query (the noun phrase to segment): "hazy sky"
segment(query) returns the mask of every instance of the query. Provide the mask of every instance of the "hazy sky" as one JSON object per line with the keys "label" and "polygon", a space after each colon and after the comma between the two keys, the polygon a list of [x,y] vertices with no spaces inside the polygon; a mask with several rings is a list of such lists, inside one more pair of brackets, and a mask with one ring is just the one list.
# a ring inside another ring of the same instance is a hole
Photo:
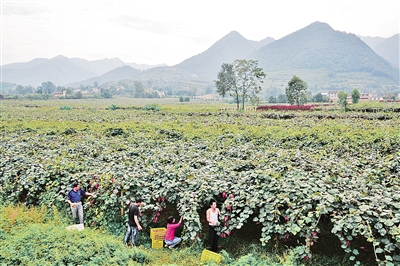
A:
{"label": "hazy sky", "polygon": [[326,0],[199,0],[126,0],[101,1],[81,0],[9,1],[1,0],[1,65],[16,62],[26,62],[36,58],[51,58],[58,55],[94,60],[117,57],[127,63],[174,65],[202,52],[233,30],[237,31],[247,39],[258,41],[267,37],[279,39],[316,21],[328,23],[333,29],[364,36],[390,37],[399,32],[400,0],[350,0],[346,1]]}

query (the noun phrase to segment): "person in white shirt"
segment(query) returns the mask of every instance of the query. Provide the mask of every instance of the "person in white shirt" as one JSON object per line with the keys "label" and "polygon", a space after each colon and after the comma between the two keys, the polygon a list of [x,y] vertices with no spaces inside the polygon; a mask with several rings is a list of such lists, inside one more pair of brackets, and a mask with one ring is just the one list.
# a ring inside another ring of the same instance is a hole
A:
{"label": "person in white shirt", "polygon": [[217,207],[217,203],[215,200],[211,200],[210,203],[210,207],[206,212],[206,219],[209,225],[209,246],[211,251],[216,252],[217,252],[218,246],[218,235],[216,229],[215,231],[215,227],[219,225],[219,219],[220,211]]}

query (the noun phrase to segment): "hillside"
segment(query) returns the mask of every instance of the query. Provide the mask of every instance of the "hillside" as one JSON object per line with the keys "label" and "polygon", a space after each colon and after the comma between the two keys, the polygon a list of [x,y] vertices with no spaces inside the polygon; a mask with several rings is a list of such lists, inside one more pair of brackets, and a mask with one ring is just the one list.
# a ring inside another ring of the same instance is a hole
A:
{"label": "hillside", "polygon": [[38,86],[43,82],[50,81],[57,85],[61,85],[63,86],[72,82],[76,82],[99,76],[115,68],[125,65],[123,61],[117,58],[91,61],[78,58],[68,58],[60,55],[50,59],[46,59],[38,58],[25,63],[13,63],[2,66],[3,81],[11,82],[26,86],[29,85]]}
{"label": "hillside", "polygon": [[104,74],[111,70],[125,65],[125,63],[120,59],[119,58],[105,59],[90,61],[84,59],[76,58],[71,58],[70,60],[78,67],[89,70],[99,76]]}
{"label": "hillside", "polygon": [[223,63],[231,63],[237,59],[246,59],[255,49],[252,43],[237,32],[236,31],[232,31],[217,42],[201,54],[194,56],[176,65],[176,67],[185,69],[192,73],[197,75],[200,79],[211,80],[215,79],[220,68]]}
{"label": "hillside", "polygon": [[[50,59],[37,58],[27,62],[7,64],[2,66],[3,81],[22,85],[26,86],[30,85],[35,87],[40,85],[43,82],[50,81],[57,85],[65,86],[73,84],[76,88],[81,85],[92,85],[94,81],[103,82],[114,81],[120,78],[129,78],[140,74],[140,70],[150,69],[156,67],[151,65],[131,63],[126,63],[118,58],[104,59],[91,61],[79,58],[70,58],[60,55]],[[135,71],[125,68],[120,68],[124,66],[128,66],[135,69]]]}
{"label": "hillside", "polygon": [[57,85],[64,85],[72,81],[88,79],[97,75],[94,72],[77,66],[68,58],[62,56],[58,56],[51,59],[35,59],[27,63],[10,64],[8,65],[2,66],[2,80],[6,82],[11,82],[26,86],[31,85],[36,87],[47,81],[50,81]]}
{"label": "hillside", "polygon": [[93,85],[95,81],[99,84],[103,84],[107,82],[113,81],[117,82],[117,81],[125,79],[136,79],[134,78],[142,72],[129,66],[122,66],[117,68],[116,68],[102,75],[97,77],[93,77],[79,82],[76,82],[67,84],[67,86],[74,87],[78,87],[81,85]]}
{"label": "hillside", "polygon": [[385,40],[387,39],[382,37],[377,37],[363,36],[357,35],[360,39],[373,49],[374,49],[374,47]]}
{"label": "hillside", "polygon": [[266,45],[274,41],[275,41],[275,39],[270,37],[268,37],[260,41],[256,41],[250,40],[249,41],[255,49],[256,50],[257,50]]}
{"label": "hillside", "polygon": [[376,53],[381,56],[386,60],[394,67],[398,69],[399,69],[399,49],[400,45],[399,44],[400,34],[397,34],[393,36],[387,39],[386,39],[378,44],[373,48]]}
{"label": "hillside", "polygon": [[383,80],[388,84],[398,84],[398,72],[389,63],[379,56],[367,45],[355,35],[333,30],[327,23],[315,22],[310,25],[293,33],[271,43],[261,48],[251,55],[251,58],[258,60],[260,66],[268,73],[274,73],[272,76],[277,79],[278,83],[289,79],[296,74],[305,79],[311,85],[328,86],[341,80],[341,86],[347,86],[351,83],[355,86],[368,86],[359,82],[374,82],[375,79]]}
{"label": "hillside", "polygon": [[387,61],[394,67],[398,69],[399,67],[399,54],[400,46],[399,44],[400,34],[396,34],[389,38],[376,37],[362,36],[357,36],[363,41],[374,50],[374,52],[381,56]]}
{"label": "hillside", "polygon": [[[82,85],[92,85],[96,81],[100,85],[107,82],[116,82],[122,79],[131,79],[147,81],[151,84],[156,84],[158,89],[170,90],[172,88],[179,90],[188,89],[201,91],[205,88],[211,88],[223,63],[231,63],[237,59],[256,59],[267,74],[264,84],[264,93],[268,94],[268,89],[281,93],[292,76],[296,75],[303,79],[315,91],[359,88],[362,91],[377,93],[382,93],[399,89],[399,68],[393,67],[399,65],[399,34],[387,39],[378,37],[357,37],[356,35],[334,30],[327,23],[315,22],[278,40],[269,37],[259,41],[248,40],[235,30],[231,32],[216,42],[204,52],[189,58],[174,66],[162,66],[156,67],[143,64],[125,63],[117,58],[90,61],[82,59],[59,56],[49,59],[38,58],[26,63],[15,63],[2,66],[3,82],[37,86],[46,81],[51,81],[57,85],[78,87]],[[369,45],[375,45],[373,49]]]}
{"label": "hillside", "polygon": [[164,67],[168,65],[164,64],[153,65],[143,64],[139,64],[132,62],[134,63],[128,63],[124,64],[127,65],[133,68],[140,70],[145,70],[157,67]]}

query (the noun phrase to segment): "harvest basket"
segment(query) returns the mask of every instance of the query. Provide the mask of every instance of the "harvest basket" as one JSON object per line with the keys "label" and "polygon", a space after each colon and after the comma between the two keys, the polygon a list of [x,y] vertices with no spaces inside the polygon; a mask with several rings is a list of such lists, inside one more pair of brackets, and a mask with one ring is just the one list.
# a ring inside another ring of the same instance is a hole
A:
{"label": "harvest basket", "polygon": [[203,250],[201,257],[201,261],[215,261],[216,263],[220,263],[222,260],[222,256],[216,253],[205,249],[206,250]]}
{"label": "harvest basket", "polygon": [[153,240],[164,240],[164,238],[166,234],[166,228],[154,228],[150,229],[150,238]]}
{"label": "harvest basket", "polygon": [[156,249],[163,248],[164,242],[163,240],[152,240],[152,248]]}

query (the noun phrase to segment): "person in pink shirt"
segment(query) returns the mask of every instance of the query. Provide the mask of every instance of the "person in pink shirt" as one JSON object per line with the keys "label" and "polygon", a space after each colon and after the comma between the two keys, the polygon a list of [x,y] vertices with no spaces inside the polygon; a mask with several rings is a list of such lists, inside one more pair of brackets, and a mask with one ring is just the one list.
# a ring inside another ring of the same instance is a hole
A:
{"label": "person in pink shirt", "polygon": [[166,245],[164,246],[167,247],[171,249],[173,248],[182,241],[182,239],[178,237],[175,236],[175,232],[177,228],[181,225],[183,217],[183,215],[180,219],[179,222],[175,224],[175,220],[173,216],[171,216],[167,218],[167,229],[164,241],[165,241]]}

